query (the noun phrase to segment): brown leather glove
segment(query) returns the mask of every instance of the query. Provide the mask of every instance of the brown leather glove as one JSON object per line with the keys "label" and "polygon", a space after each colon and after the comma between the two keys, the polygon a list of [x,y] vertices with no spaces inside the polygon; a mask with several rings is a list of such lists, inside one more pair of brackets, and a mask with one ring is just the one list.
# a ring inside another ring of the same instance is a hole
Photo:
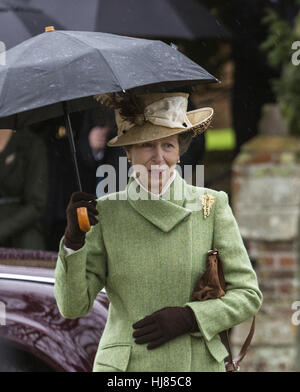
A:
{"label": "brown leather glove", "polygon": [[140,320],[131,326],[139,329],[133,332],[133,337],[136,338],[135,343],[140,344],[151,342],[147,347],[147,349],[153,349],[176,337],[189,332],[197,332],[199,329],[195,316],[191,308],[187,306],[183,307],[165,307]]}
{"label": "brown leather glove", "polygon": [[69,203],[66,210],[67,221],[67,225],[65,231],[64,238],[64,242],[65,246],[74,250],[78,250],[84,245],[85,241],[85,232],[81,231],[78,223],[77,212],[77,208],[81,207],[85,207],[87,208],[89,220],[91,225],[94,225],[98,223],[98,219],[94,216],[99,214],[96,208],[96,204],[97,204],[95,195],[82,192],[74,192],[71,196]]}

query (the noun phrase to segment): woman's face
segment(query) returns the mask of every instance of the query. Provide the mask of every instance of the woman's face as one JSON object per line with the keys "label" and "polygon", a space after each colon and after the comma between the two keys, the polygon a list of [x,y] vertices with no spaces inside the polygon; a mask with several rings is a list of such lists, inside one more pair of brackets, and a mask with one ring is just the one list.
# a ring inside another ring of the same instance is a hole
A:
{"label": "woman's face", "polygon": [[147,189],[154,193],[160,193],[165,184],[172,175],[179,158],[179,150],[178,135],[174,135],[152,141],[132,145],[130,151],[127,151],[127,156],[131,161],[138,178]]}

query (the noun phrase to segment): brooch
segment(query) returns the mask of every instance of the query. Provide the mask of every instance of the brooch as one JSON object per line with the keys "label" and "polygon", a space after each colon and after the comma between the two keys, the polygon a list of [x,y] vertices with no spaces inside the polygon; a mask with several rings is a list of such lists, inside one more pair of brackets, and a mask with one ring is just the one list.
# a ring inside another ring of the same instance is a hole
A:
{"label": "brooch", "polygon": [[206,192],[205,196],[200,196],[199,198],[201,199],[203,206],[203,208],[204,218],[208,217],[210,213],[211,208],[215,200],[215,197],[211,195],[210,195]]}

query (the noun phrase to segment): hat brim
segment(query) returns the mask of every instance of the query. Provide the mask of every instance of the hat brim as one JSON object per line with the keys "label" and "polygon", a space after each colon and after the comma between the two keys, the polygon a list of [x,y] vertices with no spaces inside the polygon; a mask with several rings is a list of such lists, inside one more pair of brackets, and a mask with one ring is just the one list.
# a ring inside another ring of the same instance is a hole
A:
{"label": "hat brim", "polygon": [[159,139],[167,137],[173,135],[189,131],[193,132],[194,136],[204,132],[209,126],[211,122],[213,115],[214,111],[211,107],[206,107],[187,112],[186,114],[188,118],[192,125],[191,127],[183,128],[172,128],[156,125],[153,124],[147,121],[141,126],[134,126],[126,132],[111,139],[107,144],[107,145],[111,147],[115,147],[136,144]]}

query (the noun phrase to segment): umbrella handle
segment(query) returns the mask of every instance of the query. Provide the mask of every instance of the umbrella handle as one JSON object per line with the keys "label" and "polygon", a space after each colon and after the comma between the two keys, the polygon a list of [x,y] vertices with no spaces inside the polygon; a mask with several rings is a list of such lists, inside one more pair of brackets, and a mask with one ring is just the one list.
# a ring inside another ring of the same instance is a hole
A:
{"label": "umbrella handle", "polygon": [[88,232],[91,228],[91,226],[89,220],[87,209],[86,207],[79,207],[81,208],[77,208],[77,214],[78,222],[80,229],[84,232]]}

